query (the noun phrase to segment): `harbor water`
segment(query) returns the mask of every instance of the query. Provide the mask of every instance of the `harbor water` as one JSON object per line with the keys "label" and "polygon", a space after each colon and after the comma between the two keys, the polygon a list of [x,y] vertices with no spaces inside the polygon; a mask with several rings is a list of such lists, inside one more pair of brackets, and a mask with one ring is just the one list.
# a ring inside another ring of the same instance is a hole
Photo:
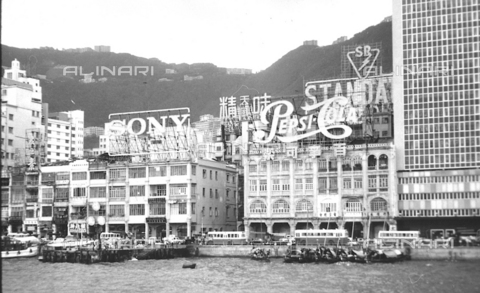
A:
{"label": "harbor water", "polygon": [[[167,260],[152,260],[128,261],[121,263],[101,263],[89,265],[72,263],[42,263],[35,258],[2,260],[2,292],[125,292],[291,292],[447,292],[480,292],[480,261],[423,261],[415,260],[389,264],[359,264],[355,263],[315,264],[283,263],[283,259],[272,259],[268,262],[252,260],[248,258],[218,258],[194,257],[192,258],[178,258]],[[196,269],[182,269],[182,265],[187,262],[197,263]]]}

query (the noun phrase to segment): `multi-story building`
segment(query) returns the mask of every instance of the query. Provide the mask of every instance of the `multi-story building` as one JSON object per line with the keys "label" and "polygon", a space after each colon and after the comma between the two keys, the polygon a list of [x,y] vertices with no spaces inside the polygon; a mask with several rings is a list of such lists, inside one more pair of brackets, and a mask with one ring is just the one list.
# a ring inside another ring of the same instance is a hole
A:
{"label": "multi-story building", "polygon": [[[38,192],[33,186],[34,178],[30,178],[30,173],[34,175],[38,167],[45,160],[45,124],[42,118],[42,91],[39,80],[27,77],[26,71],[20,69],[20,62],[15,59],[10,69],[6,69],[2,79],[1,112],[1,161],[1,172],[2,184],[1,188],[2,202],[2,232],[6,232],[8,229],[16,231],[24,225],[25,205],[29,206]],[[28,174],[25,173],[26,169],[20,167],[28,166]]]}
{"label": "multi-story building", "polygon": [[236,231],[236,221],[237,173],[236,168],[225,163],[207,160],[166,162],[148,164],[117,161],[108,163],[100,161],[90,162],[80,160],[68,164],[42,167],[42,172],[40,188],[41,195],[38,201],[40,213],[30,215],[38,219],[38,233],[42,235],[51,225],[54,233],[62,235],[94,233],[94,229],[87,224],[105,223],[104,231],[132,232],[137,237],[164,237],[169,234],[180,236],[188,236],[214,230]]}
{"label": "multi-story building", "polygon": [[99,127],[93,126],[95,127],[85,127],[84,130],[84,136],[99,136],[104,134],[104,132],[105,132],[103,127]]}
{"label": "multi-story building", "polygon": [[398,223],[399,229],[420,230],[423,237],[447,236],[447,232],[453,230],[462,233],[471,233],[480,227],[480,46],[480,4],[478,0],[458,1],[437,1],[403,0],[393,2],[393,62],[395,73],[393,79],[395,142],[398,173],[399,212]]}
{"label": "multi-story building", "polygon": [[333,147],[316,147],[302,147],[297,144],[277,144],[267,145],[259,149],[249,149],[246,153],[244,161],[245,166],[245,231],[293,234],[295,229],[325,229],[346,228],[352,237],[374,237],[380,231],[397,225],[393,219],[396,209],[395,165],[393,144],[390,142],[365,145],[350,145],[342,152]]}
{"label": "multi-story building", "polygon": [[48,137],[47,148],[47,162],[57,162],[67,160],[74,158],[83,158],[84,132],[84,111],[80,110],[73,111],[49,113],[47,133]]}
{"label": "multi-story building", "polygon": [[35,164],[40,163],[40,160],[44,158],[44,140],[45,136],[44,127],[42,123],[42,92],[39,80],[27,77],[25,70],[20,70],[20,61],[14,60],[10,69],[6,69],[2,81],[1,114],[2,112],[1,126],[2,174],[12,167],[18,165],[23,165],[30,162],[30,159],[33,155],[37,160]]}

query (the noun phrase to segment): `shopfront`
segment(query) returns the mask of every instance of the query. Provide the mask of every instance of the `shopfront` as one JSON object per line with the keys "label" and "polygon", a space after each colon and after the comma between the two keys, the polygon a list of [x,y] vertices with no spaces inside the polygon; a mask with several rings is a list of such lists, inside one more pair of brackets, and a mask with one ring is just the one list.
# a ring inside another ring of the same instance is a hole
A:
{"label": "shopfront", "polygon": [[146,221],[148,225],[148,237],[154,237],[160,239],[161,239],[167,236],[166,233],[166,218],[164,217],[148,217],[147,216]]}

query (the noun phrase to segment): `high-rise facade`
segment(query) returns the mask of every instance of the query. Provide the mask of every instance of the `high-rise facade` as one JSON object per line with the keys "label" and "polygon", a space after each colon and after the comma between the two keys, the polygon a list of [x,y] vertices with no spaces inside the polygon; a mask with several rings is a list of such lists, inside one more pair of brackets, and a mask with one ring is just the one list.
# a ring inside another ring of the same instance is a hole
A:
{"label": "high-rise facade", "polygon": [[394,73],[393,82],[395,141],[399,184],[399,228],[408,228],[421,231],[424,237],[433,237],[446,234],[453,230],[462,230],[469,231],[480,228],[470,223],[478,222],[480,211],[480,112],[480,4],[478,0],[447,0],[439,1],[417,0],[393,0],[393,59]]}

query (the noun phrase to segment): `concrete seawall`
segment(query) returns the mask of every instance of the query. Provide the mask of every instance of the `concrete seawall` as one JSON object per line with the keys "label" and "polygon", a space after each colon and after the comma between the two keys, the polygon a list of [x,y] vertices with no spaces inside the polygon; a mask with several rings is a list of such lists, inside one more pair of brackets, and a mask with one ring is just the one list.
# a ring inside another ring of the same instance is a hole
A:
{"label": "concrete seawall", "polygon": [[[411,250],[411,256],[413,260],[480,260],[480,247],[473,248],[471,247],[456,247],[447,249],[443,248],[432,249],[424,248]],[[225,246],[219,246],[201,245],[190,249],[192,255],[195,255],[201,257],[248,257],[252,247],[251,245]],[[258,246],[260,247],[271,250],[270,257],[275,258],[282,258],[285,254],[288,246]]]}

